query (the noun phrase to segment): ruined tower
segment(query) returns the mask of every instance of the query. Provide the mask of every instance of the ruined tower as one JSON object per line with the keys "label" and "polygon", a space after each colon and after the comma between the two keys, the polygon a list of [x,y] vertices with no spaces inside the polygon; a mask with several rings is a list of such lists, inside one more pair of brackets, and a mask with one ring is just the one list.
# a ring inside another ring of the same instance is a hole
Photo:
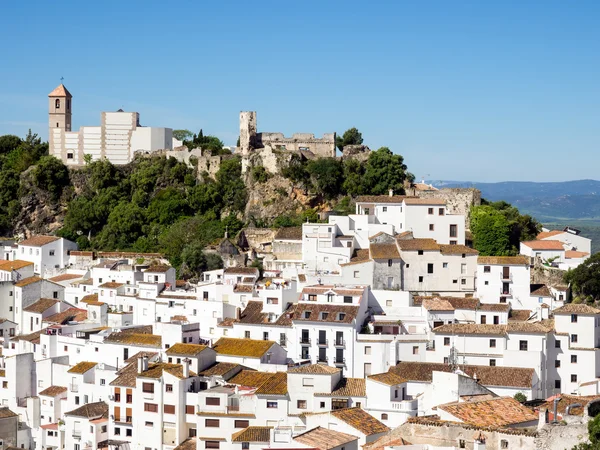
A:
{"label": "ruined tower", "polygon": [[60,153],[64,142],[64,132],[71,132],[71,121],[72,115],[71,106],[72,96],[62,83],[48,95],[49,99],[49,138],[50,154]]}
{"label": "ruined tower", "polygon": [[240,150],[243,155],[248,155],[253,144],[253,141],[257,132],[256,111],[241,111],[240,114]]}

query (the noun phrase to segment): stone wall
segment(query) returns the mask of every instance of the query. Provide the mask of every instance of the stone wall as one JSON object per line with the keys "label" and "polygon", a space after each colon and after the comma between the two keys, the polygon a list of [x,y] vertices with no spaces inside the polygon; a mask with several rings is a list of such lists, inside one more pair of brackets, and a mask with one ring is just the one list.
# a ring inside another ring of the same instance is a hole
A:
{"label": "stone wall", "polygon": [[408,195],[413,195],[422,198],[444,198],[447,202],[447,209],[449,214],[461,214],[465,215],[466,229],[470,229],[470,223],[469,216],[471,206],[479,206],[481,203],[481,191],[474,188],[444,188],[437,190],[421,190],[408,188],[406,191]]}

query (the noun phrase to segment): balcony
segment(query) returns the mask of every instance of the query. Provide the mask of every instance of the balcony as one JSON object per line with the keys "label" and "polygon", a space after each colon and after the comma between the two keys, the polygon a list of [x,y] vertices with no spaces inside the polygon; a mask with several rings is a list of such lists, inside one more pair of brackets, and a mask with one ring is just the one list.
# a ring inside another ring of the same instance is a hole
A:
{"label": "balcony", "polygon": [[240,409],[239,405],[228,405],[227,408],[227,413],[238,412],[240,411]]}
{"label": "balcony", "polygon": [[334,364],[337,365],[345,365],[346,361],[346,359],[342,357],[341,358],[337,357],[335,357]]}
{"label": "balcony", "polygon": [[405,412],[416,411],[418,408],[418,399],[408,399],[410,400],[396,401],[391,401],[392,409],[396,411],[401,411]]}
{"label": "balcony", "polygon": [[279,343],[280,346],[282,347],[286,347],[286,341],[284,340],[280,340]]}
{"label": "balcony", "polygon": [[319,357],[317,361],[319,363],[327,363],[328,361],[328,357],[326,356],[322,357]]}
{"label": "balcony", "polygon": [[328,340],[326,339],[318,339],[317,341],[317,345],[320,346],[328,346]]}
{"label": "balcony", "polygon": [[513,293],[512,294],[512,289],[507,289],[509,290],[504,289],[500,289],[500,296],[503,297],[512,297]]}
{"label": "balcony", "polygon": [[79,388],[78,384],[71,384],[69,385],[71,392],[79,392]]}
{"label": "balcony", "polygon": [[81,439],[81,434],[82,434],[81,430],[73,430],[72,433],[72,437],[77,439]]}
{"label": "balcony", "polygon": [[500,272],[500,277],[502,281],[511,282],[513,281],[513,278],[512,273],[507,274],[501,273]]}
{"label": "balcony", "polygon": [[309,345],[311,344],[311,339],[307,337],[300,337],[299,341],[301,345],[302,344]]}
{"label": "balcony", "polygon": [[344,339],[335,339],[334,344],[335,347],[340,347],[345,348],[346,344]]}
{"label": "balcony", "polygon": [[308,354],[300,354],[299,357],[300,360],[311,360],[311,356]]}

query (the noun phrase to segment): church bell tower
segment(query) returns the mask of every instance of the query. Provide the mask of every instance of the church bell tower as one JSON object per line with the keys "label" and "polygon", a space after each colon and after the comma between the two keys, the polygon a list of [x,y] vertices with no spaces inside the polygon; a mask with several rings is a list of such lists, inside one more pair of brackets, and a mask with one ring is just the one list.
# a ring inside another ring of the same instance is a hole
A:
{"label": "church bell tower", "polygon": [[64,132],[71,132],[72,104],[72,95],[62,83],[57,87],[48,95],[49,99],[49,134],[50,154],[60,154],[61,148],[54,148],[64,143]]}

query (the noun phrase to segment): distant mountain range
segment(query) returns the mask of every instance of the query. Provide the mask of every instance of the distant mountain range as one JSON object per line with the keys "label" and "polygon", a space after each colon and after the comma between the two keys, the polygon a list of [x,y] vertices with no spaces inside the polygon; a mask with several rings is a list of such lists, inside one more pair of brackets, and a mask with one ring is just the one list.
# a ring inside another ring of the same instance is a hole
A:
{"label": "distant mountain range", "polygon": [[436,187],[474,187],[480,190],[483,198],[492,201],[504,200],[514,205],[523,213],[530,214],[543,223],[564,223],[600,225],[600,181],[594,180],[579,180],[563,182],[509,182],[487,183],[439,180],[427,182]]}

